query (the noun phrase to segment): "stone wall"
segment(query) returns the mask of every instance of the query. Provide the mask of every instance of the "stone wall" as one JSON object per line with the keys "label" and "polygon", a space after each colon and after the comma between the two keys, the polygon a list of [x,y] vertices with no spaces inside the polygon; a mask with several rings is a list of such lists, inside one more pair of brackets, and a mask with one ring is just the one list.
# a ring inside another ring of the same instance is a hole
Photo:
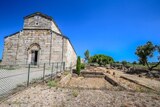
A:
{"label": "stone wall", "polygon": [[51,62],[60,62],[58,61],[62,62],[60,61],[66,62],[66,67],[74,66],[76,63],[77,56],[74,49],[71,44],[69,40],[66,38],[60,35],[53,32],[52,41],[52,49],[51,53],[52,51],[51,56],[52,54]]}
{"label": "stone wall", "polygon": [[56,32],[60,34],[61,34],[61,33],[56,24],[52,21],[51,22],[51,30]]}
{"label": "stone wall", "polygon": [[51,34],[50,30],[23,30],[22,34],[19,38],[19,42],[17,62],[15,63],[20,64],[27,64],[28,62],[28,49],[31,45],[37,43],[35,44],[39,44],[40,48],[38,59],[38,63],[49,63],[50,46]]}
{"label": "stone wall", "polygon": [[18,42],[18,38],[20,34],[21,33],[17,33],[13,35],[13,36],[5,38],[5,39],[4,43],[5,41],[4,46],[3,55],[2,60],[2,64],[5,65],[9,64],[12,65],[16,63],[16,58],[17,50]]}
{"label": "stone wall", "polygon": [[51,30],[56,32],[60,34],[61,34],[61,33],[56,24],[51,20],[49,20],[45,18],[38,15],[35,15],[35,16],[28,18],[27,17],[24,21],[24,29],[51,29]]}
{"label": "stone wall", "polygon": [[72,67],[76,65],[77,56],[76,53],[73,48],[69,40],[67,39],[65,39],[65,49],[64,56],[66,63],[67,61],[66,66],[68,67],[72,66]]}
{"label": "stone wall", "polygon": [[70,67],[72,63],[72,65],[75,65],[76,63],[76,59],[77,57],[75,52],[69,40],[61,35],[53,32],[50,30],[24,30],[20,32],[5,39],[5,45],[3,57],[3,64],[8,64],[10,65],[15,64],[19,65],[28,64],[29,52],[28,53],[29,47],[33,44],[39,44],[40,48],[38,56],[38,64],[48,63],[57,62],[62,62],[62,61],[66,63],[66,67]]}
{"label": "stone wall", "polygon": [[63,53],[63,49],[62,51],[63,47],[63,37],[53,32],[52,35],[52,43],[51,56],[51,62],[62,62],[63,61],[63,57],[62,59],[63,55],[62,57]]}
{"label": "stone wall", "polygon": [[24,27],[22,28],[27,29],[50,29],[51,27],[51,21],[47,19],[40,16],[36,16],[38,15],[31,17],[24,20]]}

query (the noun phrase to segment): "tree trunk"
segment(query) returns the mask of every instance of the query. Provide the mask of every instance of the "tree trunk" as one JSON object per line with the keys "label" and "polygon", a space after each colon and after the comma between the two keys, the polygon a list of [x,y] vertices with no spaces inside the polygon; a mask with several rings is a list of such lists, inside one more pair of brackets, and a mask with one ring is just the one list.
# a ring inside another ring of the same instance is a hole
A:
{"label": "tree trunk", "polygon": [[157,67],[160,63],[159,61],[156,65],[150,67],[150,70],[153,70],[153,68]]}
{"label": "tree trunk", "polygon": [[156,67],[160,64],[160,62],[159,62],[156,64],[150,67],[147,61],[146,60],[146,64],[147,66],[149,71],[150,71],[154,70],[152,69]]}

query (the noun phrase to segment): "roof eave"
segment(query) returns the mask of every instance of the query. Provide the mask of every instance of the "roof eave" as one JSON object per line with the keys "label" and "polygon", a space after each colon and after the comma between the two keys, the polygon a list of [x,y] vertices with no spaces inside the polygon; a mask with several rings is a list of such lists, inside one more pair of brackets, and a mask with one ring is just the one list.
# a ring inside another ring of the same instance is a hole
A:
{"label": "roof eave", "polygon": [[45,14],[43,14],[40,12],[36,12],[34,13],[33,13],[24,17],[24,19],[26,19],[34,16],[37,15],[44,17],[52,21],[53,21],[53,18],[52,17]]}

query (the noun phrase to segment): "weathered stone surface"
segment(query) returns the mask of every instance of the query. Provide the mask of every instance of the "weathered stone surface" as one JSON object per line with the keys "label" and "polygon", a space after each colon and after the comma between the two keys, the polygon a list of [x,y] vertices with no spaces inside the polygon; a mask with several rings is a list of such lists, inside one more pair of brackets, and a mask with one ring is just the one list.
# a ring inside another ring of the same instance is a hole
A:
{"label": "weathered stone surface", "polygon": [[[38,17],[36,13],[33,17],[26,18],[24,22],[24,26],[23,30],[17,33],[12,35],[5,38],[5,42],[4,51],[3,55],[2,64],[7,65],[14,65],[31,64],[29,63],[33,62],[33,57],[36,54],[37,61],[34,60],[37,64],[49,63],[56,62],[65,62],[65,66],[68,67],[69,67],[76,64],[76,59],[77,57],[75,51],[68,38],[64,37],[61,33],[58,28],[53,21],[54,20],[49,20],[46,18],[38,14]],[[34,52],[37,51],[37,54]]]}
{"label": "weathered stone surface", "polygon": [[[51,20],[45,17],[47,16],[42,14],[38,12],[33,14],[29,17],[25,18],[24,23],[24,29],[50,29],[60,34],[61,34],[60,30],[58,28],[55,23],[51,18]],[[49,17],[48,15],[47,17]]]}
{"label": "weathered stone surface", "polygon": [[70,80],[72,76],[70,73],[64,77],[60,80],[60,84],[62,87],[66,85]]}

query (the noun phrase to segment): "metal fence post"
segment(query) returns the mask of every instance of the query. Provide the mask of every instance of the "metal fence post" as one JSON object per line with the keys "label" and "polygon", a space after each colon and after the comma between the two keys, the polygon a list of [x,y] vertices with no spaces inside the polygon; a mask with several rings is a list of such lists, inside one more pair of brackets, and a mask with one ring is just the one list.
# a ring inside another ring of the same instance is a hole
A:
{"label": "metal fence post", "polygon": [[30,63],[28,66],[28,73],[27,84],[27,88],[29,86],[29,82],[30,74]]}
{"label": "metal fence post", "polygon": [[72,61],[71,63],[70,70],[72,74]]}
{"label": "metal fence post", "polygon": [[45,64],[44,62],[43,74],[43,83],[45,79]]}
{"label": "metal fence post", "polygon": [[64,62],[61,62],[60,69],[61,72],[63,72],[62,67],[63,67],[62,63]]}
{"label": "metal fence post", "polygon": [[61,72],[61,63],[60,61],[59,68],[60,66],[59,72]]}
{"label": "metal fence post", "polygon": [[53,73],[53,67],[54,63],[52,63],[51,75],[51,79],[52,79]]}
{"label": "metal fence post", "polygon": [[63,71],[65,71],[65,62],[63,62]]}
{"label": "metal fence post", "polygon": [[57,73],[58,71],[58,61],[57,63]]}

